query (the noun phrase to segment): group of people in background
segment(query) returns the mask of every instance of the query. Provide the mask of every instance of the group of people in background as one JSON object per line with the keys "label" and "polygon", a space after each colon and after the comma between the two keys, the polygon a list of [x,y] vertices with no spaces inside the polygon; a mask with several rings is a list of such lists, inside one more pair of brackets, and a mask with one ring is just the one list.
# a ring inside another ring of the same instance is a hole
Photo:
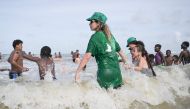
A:
{"label": "group of people in background", "polygon": [[54,58],[62,58],[61,52],[58,52],[58,55],[55,51]]}
{"label": "group of people in background", "polygon": [[[127,71],[131,69],[137,71],[150,77],[155,77],[156,75],[155,70],[154,72],[153,66],[160,65],[164,65],[168,66],[173,64],[177,64],[181,63],[186,64],[190,63],[190,54],[188,50],[189,42],[186,41],[181,44],[181,48],[184,50],[178,55],[171,55],[171,51],[169,50],[166,51],[166,57],[161,51],[161,44],[155,44],[155,49],[156,55],[149,54],[145,48],[145,44],[141,41],[139,41],[133,37],[128,38],[126,47],[129,49],[132,56],[132,61],[135,66],[132,66],[127,63],[127,58],[114,36],[111,32],[107,24],[106,25],[107,17],[103,13],[99,12],[95,12],[91,17],[86,20],[90,22],[89,25],[91,30],[96,32],[90,37],[86,51],[81,61],[79,50],[73,51],[71,53],[73,62],[79,64],[79,65],[76,71],[75,80],[76,82],[80,81],[80,74],[83,69],[85,71],[86,65],[89,61],[91,57],[95,57],[98,66],[97,73],[97,81],[101,87],[107,89],[111,87],[115,88],[115,89],[120,87],[123,85],[123,81],[119,63],[118,54],[121,58],[121,62],[123,66]],[[23,58],[27,59],[31,61],[36,62],[39,68],[39,74],[40,80],[44,80],[45,76],[47,75],[46,71],[50,70],[53,80],[57,79],[56,78],[55,71],[55,65],[51,53],[50,47],[46,46],[42,47],[40,53],[40,57],[36,57],[31,55],[29,55],[22,51],[22,46],[23,42],[20,40],[13,40],[13,47],[14,49],[10,55],[8,62],[12,65],[9,74],[9,78],[12,79],[22,75],[22,72],[28,71],[29,69],[23,66]],[[60,51],[58,56],[55,52],[55,58],[62,58]]]}
{"label": "group of people in background", "polygon": [[54,80],[56,79],[55,72],[55,67],[51,53],[51,51],[50,47],[46,46],[42,47],[40,53],[40,57],[35,57],[31,55],[26,54],[22,49],[23,47],[23,42],[20,40],[14,40],[13,42],[13,46],[14,50],[11,53],[8,59],[8,61],[11,65],[11,68],[9,74],[9,78],[11,79],[15,79],[20,76],[22,76],[22,73],[28,71],[29,71],[29,69],[25,67],[24,67],[23,63],[23,59],[27,59],[36,63],[37,63],[39,70],[39,74],[40,80],[44,80],[46,74],[47,73],[45,72],[49,70],[51,73],[53,81]]}
{"label": "group of people in background", "polygon": [[166,54],[164,55],[161,51],[161,46],[160,44],[156,44],[155,47],[155,53],[156,51],[155,57],[153,54],[149,54],[149,58],[151,59],[151,63],[153,66],[162,65],[166,66],[177,65],[181,63],[184,64],[182,65],[189,64],[190,62],[190,53],[188,49],[189,45],[189,42],[188,41],[184,41],[183,43],[182,41],[181,48],[182,49],[181,53],[178,54],[180,55],[174,54],[176,55],[172,55],[171,50],[166,50]]}

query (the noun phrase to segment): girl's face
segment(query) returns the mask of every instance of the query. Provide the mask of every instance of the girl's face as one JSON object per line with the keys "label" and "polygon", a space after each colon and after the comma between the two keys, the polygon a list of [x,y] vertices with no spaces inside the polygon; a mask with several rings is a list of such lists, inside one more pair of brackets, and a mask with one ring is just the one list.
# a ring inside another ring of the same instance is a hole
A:
{"label": "girl's face", "polygon": [[138,57],[139,55],[139,53],[137,49],[137,46],[133,46],[135,47],[130,47],[129,49],[133,59]]}
{"label": "girl's face", "polygon": [[97,31],[100,26],[100,23],[97,21],[93,20],[89,22],[91,23],[89,24],[92,31]]}

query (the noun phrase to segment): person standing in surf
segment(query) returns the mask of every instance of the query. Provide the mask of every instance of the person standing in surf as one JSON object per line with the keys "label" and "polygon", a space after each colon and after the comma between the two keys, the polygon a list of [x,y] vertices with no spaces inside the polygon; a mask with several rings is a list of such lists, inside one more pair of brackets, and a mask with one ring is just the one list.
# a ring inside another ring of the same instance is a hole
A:
{"label": "person standing in surf", "polygon": [[75,81],[79,81],[80,79],[80,73],[83,68],[87,63],[90,60],[91,56],[95,57],[98,67],[97,76],[97,80],[100,86],[103,88],[107,89],[111,87],[116,88],[120,87],[123,84],[121,72],[118,60],[117,52],[120,55],[123,60],[124,64],[126,62],[126,58],[118,43],[115,39],[110,30],[109,29],[108,25],[106,24],[107,18],[103,13],[99,12],[95,12],[91,17],[86,20],[91,22],[89,24],[92,31],[96,31],[95,32],[91,37],[89,41],[87,49],[85,54],[77,69],[75,77]]}
{"label": "person standing in surf", "polygon": [[165,58],[166,62],[166,66],[171,66],[173,63],[173,58],[171,54],[171,50],[166,50],[166,54]]}
{"label": "person standing in surf", "polygon": [[133,67],[126,65],[125,68],[128,69],[132,69],[136,71],[138,71],[142,73],[147,75],[148,76],[156,76],[156,74],[153,69],[152,64],[147,51],[146,51],[144,43],[141,41],[137,41],[136,38],[132,37],[131,37],[129,38],[128,38],[127,42],[127,46],[125,47],[129,47],[130,52],[132,56],[132,60],[134,65],[136,66],[134,67]]}
{"label": "person standing in surf", "polygon": [[173,65],[176,65],[180,64],[179,61],[179,56],[177,55],[173,55]]}
{"label": "person standing in surf", "polygon": [[182,50],[179,56],[179,63],[181,63],[182,61],[183,65],[188,64],[190,63],[190,53],[188,49],[189,45],[189,42],[188,41],[184,41],[181,45],[181,49],[183,49],[183,52]]}
{"label": "person standing in surf", "polygon": [[27,55],[26,54],[23,50],[22,52],[23,45],[22,47],[23,42],[21,40],[17,39],[18,40],[14,40],[12,45],[14,49],[11,53],[8,59],[8,61],[11,65],[11,68],[9,74],[9,78],[11,79],[15,79],[20,76],[22,76],[22,73],[28,71],[29,69],[25,67],[23,67],[23,58],[26,58]]}
{"label": "person standing in surf", "polygon": [[156,51],[155,60],[155,64],[158,65],[166,65],[166,61],[165,60],[164,55],[161,51],[161,45],[160,44],[156,44],[155,47],[155,53]]}
{"label": "person standing in surf", "polygon": [[[36,62],[39,68],[39,72],[40,80],[43,80],[48,77],[46,76],[48,75],[51,77],[47,79],[56,80],[55,71],[55,66],[51,53],[51,48],[47,46],[45,46],[41,48],[40,57],[41,58],[37,57],[29,56],[26,57],[28,60]],[[46,71],[50,71],[51,73],[50,75],[49,72]]]}

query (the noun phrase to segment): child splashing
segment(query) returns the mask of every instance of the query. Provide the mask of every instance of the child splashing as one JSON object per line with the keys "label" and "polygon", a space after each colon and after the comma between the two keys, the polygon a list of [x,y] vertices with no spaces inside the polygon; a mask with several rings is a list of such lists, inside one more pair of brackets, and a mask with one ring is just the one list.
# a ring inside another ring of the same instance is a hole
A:
{"label": "child splashing", "polygon": [[[46,68],[45,71],[44,75],[43,73],[42,76],[43,78],[44,76],[44,80],[48,81],[52,81],[52,78],[53,74],[52,76],[52,71],[54,68],[54,64],[47,64],[43,67]],[[54,72],[54,71],[53,70],[53,72]],[[54,79],[54,78],[53,77],[53,79]]]}
{"label": "child splashing", "polygon": [[46,46],[42,47],[41,50],[40,57],[42,58],[29,56],[26,58],[37,63],[39,68],[39,72],[40,80],[54,80],[56,79],[55,74],[55,66],[52,58],[51,51],[50,47]]}

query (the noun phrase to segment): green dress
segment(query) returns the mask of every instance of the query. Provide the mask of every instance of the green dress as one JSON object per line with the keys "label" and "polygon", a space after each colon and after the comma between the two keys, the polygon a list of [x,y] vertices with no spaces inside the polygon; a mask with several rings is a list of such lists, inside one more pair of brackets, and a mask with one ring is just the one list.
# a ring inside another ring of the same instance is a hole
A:
{"label": "green dress", "polygon": [[110,41],[108,41],[104,33],[105,32],[99,31],[92,35],[87,48],[86,53],[91,53],[94,58],[94,55],[98,66],[97,76],[97,80],[100,86],[106,88],[106,89],[110,87],[116,88],[120,86],[121,86],[122,82],[122,77],[118,60],[117,52],[119,52],[121,48],[120,48],[119,44],[118,44],[113,36],[111,37]]}

